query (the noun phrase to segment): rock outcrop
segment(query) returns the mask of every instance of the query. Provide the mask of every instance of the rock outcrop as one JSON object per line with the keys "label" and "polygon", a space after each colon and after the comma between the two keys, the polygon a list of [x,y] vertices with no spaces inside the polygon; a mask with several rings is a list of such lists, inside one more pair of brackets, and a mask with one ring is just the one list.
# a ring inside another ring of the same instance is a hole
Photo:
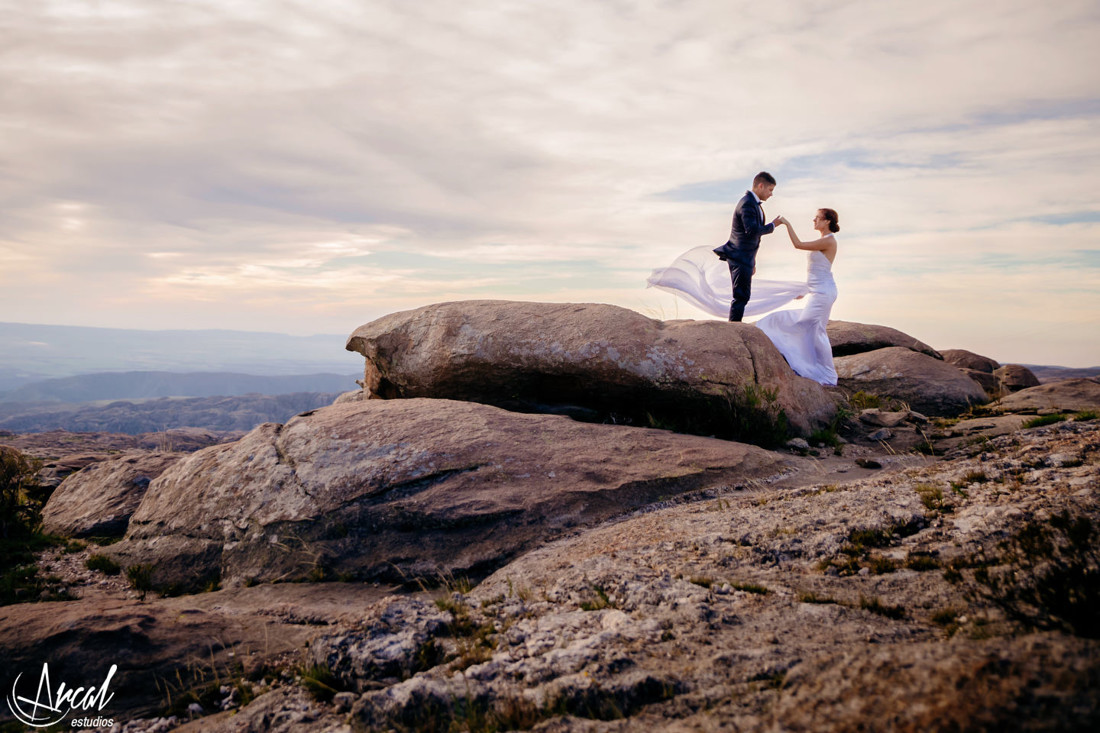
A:
{"label": "rock outcrop", "polygon": [[991,374],[1000,367],[999,363],[992,359],[964,349],[950,349],[939,351],[945,362],[960,368],[969,369],[984,373]]}
{"label": "rock outcrop", "polygon": [[847,356],[892,347],[903,347],[936,359],[942,359],[941,354],[928,345],[894,328],[879,325],[840,321],[830,321],[827,326],[827,333],[831,344],[834,357]]}
{"label": "rock outcrop", "polygon": [[1076,378],[1042,384],[1013,393],[990,405],[990,409],[1006,412],[1032,412],[1043,410],[1075,412],[1100,410],[1100,378]]}
{"label": "rock outcrop", "polygon": [[107,536],[121,536],[125,533],[130,517],[139,505],[151,481],[180,459],[184,454],[155,452],[112,456],[90,464],[65,478],[53,493],[43,509],[42,518],[45,530],[50,533],[73,537]]}
{"label": "rock outcrop", "polygon": [[834,359],[840,385],[847,389],[893,397],[907,402],[911,408],[930,416],[955,416],[972,406],[986,403],[989,399],[981,387],[956,367],[913,350],[901,347],[890,347]]}
{"label": "rock outcrop", "polygon": [[1009,364],[1000,367],[994,371],[994,375],[998,380],[1004,391],[1010,393],[1040,385],[1038,378],[1025,366],[1014,364]]}
{"label": "rock outcrop", "polygon": [[959,366],[959,370],[970,378],[980,386],[991,399],[998,397],[1002,394],[1004,390],[997,376],[991,372],[980,371],[970,368]]}
{"label": "rock outcrop", "polygon": [[211,447],[183,459],[151,483],[123,541],[104,550],[124,565],[151,564],[158,587],[198,588],[219,579],[225,584],[327,577],[399,580],[491,570],[521,551],[576,526],[596,522],[668,496],[713,486],[736,484],[781,473],[787,460],[778,454],[743,444],[649,429],[581,423],[559,416],[515,413],[484,405],[443,400],[367,400],[331,406],[295,417],[285,425],[265,424],[232,444]]}
{"label": "rock outcrop", "polygon": [[478,402],[526,412],[560,412],[582,419],[666,427],[685,432],[759,442],[752,412],[782,410],[795,430],[804,434],[827,423],[836,411],[835,402],[819,384],[795,375],[765,335],[750,325],[708,321],[658,321],[620,307],[594,304],[558,304],[496,301],[444,303],[389,315],[360,327],[348,338],[347,349],[365,356],[365,384],[373,395],[384,398],[430,397]]}
{"label": "rock outcrop", "polygon": [[371,686],[372,681],[383,679],[404,679],[414,675],[437,661],[425,656],[424,652],[437,638],[448,634],[454,615],[424,600],[403,597],[389,597],[364,610],[362,621],[354,630],[324,634],[311,643],[309,653],[311,661],[330,670],[340,681],[343,688],[361,693]]}
{"label": "rock outcrop", "polygon": [[81,453],[72,455],[67,455],[44,462],[36,475],[36,479],[41,486],[57,489],[66,478],[90,465],[107,459],[111,455],[105,453],[97,454]]}
{"label": "rock outcrop", "polygon": [[1015,364],[1002,365],[990,358],[962,349],[954,349],[941,351],[944,361],[957,367],[979,384],[991,399],[996,399],[1006,394],[1039,385],[1040,381],[1027,367]]}

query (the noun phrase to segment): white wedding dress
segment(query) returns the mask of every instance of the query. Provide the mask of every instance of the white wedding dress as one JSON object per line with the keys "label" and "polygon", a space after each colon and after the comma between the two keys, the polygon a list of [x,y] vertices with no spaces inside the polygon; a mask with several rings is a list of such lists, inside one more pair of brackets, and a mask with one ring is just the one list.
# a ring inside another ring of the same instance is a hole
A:
{"label": "white wedding dress", "polygon": [[[808,251],[807,282],[753,280],[751,297],[745,309],[746,317],[770,313],[755,323],[772,341],[796,374],[826,385],[838,384],[826,328],[837,291],[830,262],[822,251]],[[655,270],[647,280],[649,286],[670,292],[715,316],[727,318],[732,297],[732,285],[727,264],[717,258],[710,247],[697,247],[683,254],[668,267]],[[803,295],[808,295],[803,309],[769,312]]]}

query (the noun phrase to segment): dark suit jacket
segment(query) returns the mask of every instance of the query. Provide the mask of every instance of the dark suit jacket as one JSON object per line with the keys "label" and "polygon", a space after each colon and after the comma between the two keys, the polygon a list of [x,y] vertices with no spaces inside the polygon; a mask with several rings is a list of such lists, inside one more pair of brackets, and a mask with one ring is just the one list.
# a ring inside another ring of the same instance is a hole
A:
{"label": "dark suit jacket", "polygon": [[762,209],[752,192],[748,191],[736,205],[733,217],[730,239],[727,243],[713,250],[723,260],[734,259],[747,263],[753,263],[762,235],[773,233],[774,224],[765,223]]}

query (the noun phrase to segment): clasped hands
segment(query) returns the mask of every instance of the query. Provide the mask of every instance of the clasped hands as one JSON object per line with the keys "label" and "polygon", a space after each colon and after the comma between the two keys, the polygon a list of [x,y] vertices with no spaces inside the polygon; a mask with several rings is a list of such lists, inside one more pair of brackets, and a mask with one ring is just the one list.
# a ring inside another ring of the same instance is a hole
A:
{"label": "clasped hands", "polygon": [[790,226],[788,220],[784,217],[780,215],[775,218],[773,222],[773,226],[777,226],[781,224]]}

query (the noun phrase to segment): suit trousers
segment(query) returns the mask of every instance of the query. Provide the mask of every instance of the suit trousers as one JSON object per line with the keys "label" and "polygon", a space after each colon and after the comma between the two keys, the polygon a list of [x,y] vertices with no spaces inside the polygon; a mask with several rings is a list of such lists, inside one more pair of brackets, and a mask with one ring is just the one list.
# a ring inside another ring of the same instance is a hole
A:
{"label": "suit trousers", "polygon": [[733,299],[730,306],[729,321],[734,322],[742,321],[744,310],[751,297],[751,282],[755,265],[755,261],[729,258],[727,262],[731,276],[733,292]]}

